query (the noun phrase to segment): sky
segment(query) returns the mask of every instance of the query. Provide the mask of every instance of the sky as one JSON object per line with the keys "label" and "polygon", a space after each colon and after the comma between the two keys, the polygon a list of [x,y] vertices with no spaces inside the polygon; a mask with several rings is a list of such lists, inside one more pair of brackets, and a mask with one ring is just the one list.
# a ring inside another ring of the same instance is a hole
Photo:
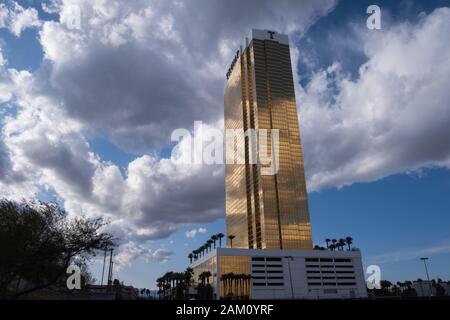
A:
{"label": "sky", "polygon": [[[252,28],[276,30],[289,35],[301,131],[314,243],[322,246],[325,238],[353,237],[355,246],[362,250],[364,267],[375,263],[381,267],[382,278],[396,282],[426,277],[420,257],[429,257],[430,277],[450,280],[450,76],[450,1],[245,1],[241,1],[59,0],[1,0],[0,8],[0,196],[16,200],[38,198],[44,201],[58,201],[71,216],[102,217],[111,223],[106,229],[119,239],[114,277],[138,287],[155,288],[155,279],[170,270],[181,271],[188,267],[187,255],[213,234],[225,231],[223,165],[183,165],[170,161],[171,153],[182,154],[188,152],[186,145],[173,143],[170,138],[174,129],[185,128],[194,134],[194,121],[202,121],[207,128],[222,129],[225,74],[236,52]],[[370,30],[366,27],[367,7],[376,3],[381,9],[381,30]],[[101,257],[96,257],[91,267],[94,278],[101,279]]]}

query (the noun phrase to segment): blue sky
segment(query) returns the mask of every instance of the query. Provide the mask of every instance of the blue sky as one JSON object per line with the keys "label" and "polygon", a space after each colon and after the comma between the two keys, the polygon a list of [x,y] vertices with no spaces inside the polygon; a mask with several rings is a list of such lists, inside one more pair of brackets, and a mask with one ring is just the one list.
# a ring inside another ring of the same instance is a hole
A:
{"label": "blue sky", "polygon": [[[362,250],[364,267],[375,263],[381,267],[382,277],[394,281],[422,278],[426,277],[423,265],[419,258],[423,256],[429,256],[429,271],[432,278],[449,279],[450,249],[450,237],[449,233],[450,217],[449,213],[450,201],[448,194],[450,190],[450,172],[445,169],[430,169],[420,174],[408,174],[394,175],[373,183],[361,183],[338,190],[333,188],[309,194],[309,204],[313,229],[314,243],[322,245],[326,238],[337,238],[351,235],[354,239],[354,245]],[[204,243],[210,235],[225,231],[225,219],[220,219],[214,223],[188,226],[181,228],[169,238],[155,242],[155,245],[163,245],[175,253],[168,262],[162,264],[152,262],[148,263],[138,262],[138,269],[133,264],[132,272],[121,273],[123,279],[132,282],[136,282],[143,278],[152,278],[168,270],[183,270],[186,266],[187,254]],[[186,231],[205,226],[207,233],[197,235],[195,239],[186,238]]]}
{"label": "blue sky", "polygon": [[[136,24],[132,40],[125,40],[115,33],[105,40],[102,36],[105,30],[111,30],[110,20],[126,21],[102,7],[98,10],[109,17],[102,32],[97,32],[96,25],[81,28],[85,38],[71,38],[66,44],[63,36],[77,34],[47,21],[58,20],[58,14],[45,12],[38,1],[17,1],[25,9],[35,8],[41,25],[24,28],[18,36],[6,25],[0,29],[0,47],[8,69],[27,71],[34,80],[33,89],[25,94],[20,90],[28,87],[25,81],[13,81],[6,72],[0,78],[15,98],[0,100],[0,116],[3,132],[0,148],[9,158],[0,158],[0,168],[0,194],[12,197],[37,196],[45,200],[57,197],[70,213],[107,212],[106,217],[113,220],[114,230],[131,247],[118,258],[123,264],[114,276],[138,287],[155,287],[155,279],[169,270],[182,271],[187,265],[187,254],[202,244],[212,234],[225,231],[222,179],[211,179],[215,169],[193,171],[186,176],[175,167],[173,175],[180,175],[179,180],[166,182],[164,159],[170,156],[171,146],[168,133],[180,125],[191,129],[193,118],[212,124],[220,122],[224,76],[207,78],[200,72],[195,78],[200,95],[186,94],[193,88],[177,76],[177,64],[172,65],[155,53],[154,48],[142,44]],[[226,15],[211,31],[222,46],[220,55],[209,41],[192,38],[184,44],[186,52],[178,49],[169,40],[179,44],[180,40],[165,28],[155,36],[160,53],[177,56],[188,66],[186,73],[204,67],[209,71],[224,73],[236,47],[250,28],[265,26],[288,33],[299,54],[294,62],[298,75],[298,100],[309,191],[309,204],[315,244],[322,244],[325,238],[353,237],[355,245],[363,251],[363,265],[378,264],[382,269],[382,277],[394,281],[425,277],[421,256],[429,256],[430,276],[450,279],[450,160],[446,132],[440,129],[450,118],[449,104],[429,110],[438,117],[410,119],[409,115],[438,103],[433,94],[448,102],[445,91],[430,91],[412,98],[419,103],[424,96],[431,100],[418,105],[403,103],[402,97],[389,98],[388,94],[416,84],[417,74],[402,73],[397,82],[390,83],[386,97],[377,92],[372,102],[387,101],[381,108],[402,110],[392,114],[387,111],[370,117],[351,107],[352,101],[363,110],[368,102],[357,97],[369,77],[359,71],[364,64],[378,76],[384,66],[372,67],[388,56],[391,43],[413,47],[414,41],[438,16],[434,9],[450,6],[449,1],[381,1],[382,29],[370,33],[365,29],[366,9],[373,1],[341,1],[336,5],[322,2],[315,7],[287,2],[290,13],[281,12],[281,18],[271,22],[271,7],[228,30]],[[181,13],[172,13],[173,7],[161,8],[155,5],[156,16],[147,19],[166,23],[172,15],[183,21]],[[443,53],[431,45],[422,58],[424,71],[430,55],[438,65]],[[382,135],[358,136],[358,130],[365,127],[394,132],[386,138]],[[204,8],[206,19],[197,31],[207,28],[217,13],[214,8]],[[39,148],[56,156],[49,158],[35,150],[25,157],[32,144],[48,141]],[[127,65],[143,57],[154,57],[155,64],[145,60],[128,74]],[[17,170],[32,170],[32,178],[1,181],[18,175]],[[115,196],[116,188],[123,188],[124,200],[119,203],[108,203],[108,199]],[[415,125],[420,121],[419,138],[404,123]],[[40,117],[29,119],[42,110],[50,117],[46,123]],[[92,265],[93,277],[100,278],[100,263]],[[90,14],[89,4],[82,3],[83,20]],[[186,232],[206,228],[206,233],[197,232],[195,237],[187,238]],[[141,90],[133,81],[133,77],[149,85]],[[127,99],[111,96],[116,90],[129,95]],[[64,115],[62,129],[56,119],[59,111]],[[340,127],[347,117],[358,121]],[[377,151],[379,138],[387,148]],[[139,8],[129,6],[130,12],[144,12]],[[403,34],[401,29],[412,30],[413,36]],[[162,85],[174,87],[167,95]],[[212,65],[198,64],[205,59],[212,61]],[[406,108],[388,104],[396,100]],[[78,41],[81,52],[70,44]],[[330,119],[336,123],[323,122],[318,117]],[[134,93],[136,108],[126,103],[134,99]],[[432,84],[438,76],[425,79]],[[176,31],[178,26],[172,21],[171,28]],[[371,44],[378,44],[380,49],[372,49]],[[353,96],[349,104],[344,97]],[[37,97],[49,98],[42,103]],[[85,190],[92,186],[91,194]]]}

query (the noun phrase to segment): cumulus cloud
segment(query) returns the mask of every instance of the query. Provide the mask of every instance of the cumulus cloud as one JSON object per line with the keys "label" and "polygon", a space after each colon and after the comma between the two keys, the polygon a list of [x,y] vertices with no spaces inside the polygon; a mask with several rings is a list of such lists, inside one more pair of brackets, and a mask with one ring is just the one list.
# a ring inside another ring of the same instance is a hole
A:
{"label": "cumulus cloud", "polygon": [[[59,12],[60,21],[43,21],[38,37],[46,56],[40,69],[34,73],[7,68],[7,60],[0,54],[0,101],[15,105],[18,111],[3,118],[0,148],[0,195],[36,195],[39,191],[53,190],[62,200],[71,215],[103,216],[111,222],[109,229],[127,245],[127,251],[119,254],[119,265],[126,265],[133,257],[142,256],[162,261],[171,254],[141,247],[147,240],[167,237],[182,225],[210,222],[224,215],[224,186],[223,169],[219,166],[181,165],[159,156],[159,147],[168,145],[171,131],[180,127],[191,129],[194,120],[201,120],[217,128],[223,115],[223,96],[224,74],[235,50],[252,27],[273,29],[289,33],[292,39],[301,36],[314,21],[334,7],[335,1],[281,2],[265,1],[227,2],[193,1],[188,4],[175,1],[114,1],[60,0],[50,10]],[[402,24],[373,36],[363,35],[360,39],[368,58],[355,81],[350,79],[338,62],[316,73],[308,85],[297,88],[309,190],[378,179],[390,174],[428,166],[449,164],[448,126],[449,120],[448,98],[449,66],[446,56],[450,43],[446,35],[450,30],[448,9],[439,9],[415,25]],[[135,153],[135,157],[124,169],[101,158],[91,146],[90,139],[98,136],[105,137],[126,151]],[[82,14],[79,28],[69,27],[73,5],[79,6]],[[188,146],[182,142],[174,149],[177,154],[188,152]],[[10,19],[1,6],[0,23]],[[11,27],[19,33],[23,27]],[[194,233],[207,232],[201,228]]]}
{"label": "cumulus cloud", "polygon": [[314,74],[306,87],[297,87],[300,110],[300,117],[309,191],[319,190],[326,187],[340,187],[357,182],[373,181],[393,174],[406,172],[434,166],[450,167],[450,110],[449,106],[450,64],[448,57],[450,42],[446,36],[450,31],[450,8],[441,8],[422,18],[417,24],[403,23],[385,29],[381,32],[357,31],[356,35],[367,57],[367,62],[360,66],[358,76],[354,81],[338,62]]}
{"label": "cumulus cloud", "polygon": [[193,229],[188,231],[187,230],[185,234],[187,238],[195,239],[194,238],[196,237],[197,233],[205,234],[207,231],[207,229],[203,227],[201,227],[197,229]]}
{"label": "cumulus cloud", "polygon": [[[16,200],[33,196],[37,192],[36,188],[28,183],[26,176],[21,167],[16,164],[12,158],[12,154],[4,139],[4,134],[0,132],[0,195]],[[32,75],[26,71],[19,71],[8,68],[7,60],[3,55],[1,47],[0,48],[0,119],[0,124],[6,123],[12,119],[8,112],[13,108],[9,104],[12,98],[27,88]],[[4,127],[2,131],[4,132]]]}
{"label": "cumulus cloud", "polygon": [[[120,234],[121,238],[146,240],[166,237],[176,230],[178,226],[189,223],[212,221],[223,214],[221,206],[223,199],[223,181],[214,177],[223,175],[223,169],[217,166],[187,165],[177,164],[168,159],[162,159],[149,155],[143,155],[130,162],[124,176],[116,165],[103,161],[89,149],[89,144],[83,136],[79,134],[78,122],[63,121],[64,115],[47,113],[43,105],[43,112],[37,117],[33,117],[34,108],[24,107],[17,117],[6,122],[4,128],[4,140],[10,154],[10,158],[21,173],[25,174],[31,182],[51,187],[64,201],[66,209],[73,214],[84,214],[90,216],[105,216],[112,221],[111,229]],[[44,105],[50,105],[49,101],[43,101]]]}
{"label": "cumulus cloud", "polygon": [[197,230],[196,229],[192,229],[192,230],[186,232],[185,234],[187,238],[193,238],[191,239],[195,238],[196,234],[197,234]]}
{"label": "cumulus cloud", "polygon": [[[20,71],[8,67],[8,61],[4,54],[2,48],[0,44],[0,105],[11,101],[15,93],[20,92],[27,89],[27,86],[32,76],[29,72],[24,70]],[[4,113],[6,106],[7,105],[3,105],[3,107],[0,111],[0,115]]]}
{"label": "cumulus cloud", "polygon": [[[223,216],[224,188],[223,167],[177,164],[158,156],[158,147],[168,145],[171,131],[180,127],[191,129],[194,120],[201,120],[219,128],[223,112],[223,95],[224,73],[236,49],[243,41],[243,35],[253,27],[273,28],[281,31],[301,33],[316,19],[334,7],[336,1],[324,0],[299,3],[264,1],[228,2],[193,1],[188,4],[176,1],[115,1],[60,0],[44,2],[44,11],[59,14],[59,21],[43,21],[38,36],[45,56],[41,68],[32,74],[4,67],[2,62],[0,86],[8,87],[2,94],[2,101],[16,105],[16,112],[4,118],[2,130],[0,192],[3,196],[36,194],[50,190],[59,196],[70,215],[102,216],[111,222],[108,229],[116,235],[126,248],[118,257],[120,266],[143,254],[141,245],[148,240],[167,237],[181,225],[209,222]],[[90,139],[97,136],[105,137],[126,151],[135,152],[137,157],[124,168],[103,159],[91,148]],[[1,21],[17,35],[27,26],[39,26],[28,18],[34,15],[34,9],[24,9],[23,17],[19,19],[22,9],[15,5],[13,9],[2,6]],[[163,261],[170,255],[164,250],[151,251],[151,257]],[[188,152],[189,146],[181,142],[174,150],[179,155]],[[24,180],[11,183],[12,172],[23,174]],[[80,9],[80,25],[73,25],[75,8]],[[245,14],[251,8],[255,15]],[[206,232],[202,227],[197,232]]]}
{"label": "cumulus cloud", "polygon": [[130,265],[133,260],[140,258],[146,261],[151,261],[166,262],[173,252],[160,248],[153,250],[145,247],[137,243],[129,242],[119,247],[119,252],[115,255],[114,260],[115,265],[114,266],[115,270],[119,271]]}
{"label": "cumulus cloud", "polygon": [[41,4],[41,7],[44,12],[51,14],[56,14],[60,12],[61,10],[61,6],[62,4],[60,0],[43,0]]}
{"label": "cumulus cloud", "polygon": [[37,10],[34,8],[30,8],[24,9],[21,5],[14,1],[10,1],[5,4],[4,3],[0,4],[0,28],[8,28],[14,35],[18,37],[21,35],[22,31],[28,28],[39,27],[41,26],[41,22],[39,19]]}
{"label": "cumulus cloud", "polygon": [[[176,1],[79,1],[63,1],[60,14],[61,22],[46,22],[43,26],[40,37],[45,56],[53,64],[47,89],[62,101],[61,105],[73,117],[87,124],[92,129],[106,135],[121,147],[133,152],[146,152],[150,149],[169,143],[168,137],[173,129],[192,125],[194,120],[214,122],[223,114],[222,102],[224,75],[234,51],[243,43],[243,37],[253,27],[274,28],[281,31],[304,32],[316,17],[324,14],[334,6],[334,1],[279,2],[267,1],[232,1],[214,2],[198,0],[187,3]],[[78,7],[81,13],[80,28],[68,28],[74,6]]]}

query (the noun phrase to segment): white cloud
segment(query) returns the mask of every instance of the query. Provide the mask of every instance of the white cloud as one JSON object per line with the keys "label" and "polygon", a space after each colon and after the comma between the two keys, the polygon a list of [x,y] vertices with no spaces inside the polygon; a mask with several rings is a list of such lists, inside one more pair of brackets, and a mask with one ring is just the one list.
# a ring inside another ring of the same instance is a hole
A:
{"label": "white cloud", "polygon": [[3,28],[7,26],[7,22],[9,15],[9,11],[7,7],[3,4],[0,4],[0,28]]}
{"label": "white cloud", "polygon": [[187,238],[193,238],[191,239],[195,238],[196,234],[197,234],[197,230],[195,229],[191,229],[193,230],[188,231],[187,230],[185,234]]}
{"label": "white cloud", "polygon": [[319,190],[326,187],[340,187],[357,182],[373,181],[397,173],[403,173],[434,166],[450,167],[450,110],[448,102],[450,98],[450,61],[447,56],[450,49],[450,39],[446,36],[450,31],[450,8],[441,8],[426,16],[416,25],[404,23],[376,32],[365,31],[358,36],[369,60],[361,66],[357,80],[352,80],[337,62],[327,68],[315,73],[306,88],[297,87],[305,161],[309,191]]}
{"label": "white cloud", "polygon": [[41,4],[41,7],[44,12],[51,14],[55,14],[60,12],[61,10],[61,6],[62,4],[60,0],[43,0]]}
{"label": "white cloud", "polygon": [[[224,75],[234,51],[243,43],[244,35],[253,27],[275,28],[282,31],[289,30],[298,33],[304,32],[315,19],[334,7],[335,1],[328,0],[299,2],[281,1],[275,5],[272,1],[232,1],[212,3],[206,0],[191,1],[187,4],[169,1],[92,1],[79,0],[75,1],[63,1],[60,14],[61,22],[46,21],[42,28],[40,39],[46,58],[52,63],[47,90],[61,100],[61,107],[66,109],[69,115],[87,124],[91,130],[101,133],[126,150],[141,153],[166,145],[171,131],[177,128],[191,126],[195,119],[210,123],[217,121],[222,115],[222,106]],[[80,28],[68,28],[66,22],[71,20],[73,6],[78,6],[81,13]],[[254,15],[243,14],[251,9]]]}
{"label": "white cloud", "polygon": [[195,239],[196,235],[199,234],[205,234],[207,231],[207,229],[203,227],[199,227],[198,229],[193,229],[188,231],[187,230],[185,234],[187,238]]}
{"label": "white cloud", "polygon": [[422,257],[429,257],[441,254],[446,254],[450,253],[450,243],[444,243],[440,244],[437,244],[433,246],[427,247],[412,248],[408,249],[385,253],[373,256],[368,258],[371,263],[383,263],[396,262],[407,261],[421,258]]}
{"label": "white cloud", "polygon": [[[219,166],[196,166],[178,165],[157,156],[155,146],[168,144],[171,130],[180,127],[192,128],[193,120],[200,120],[216,125],[222,117],[222,105],[224,73],[235,48],[243,41],[242,33],[247,32],[253,27],[263,27],[302,32],[318,17],[334,6],[334,1],[313,1],[290,5],[287,1],[273,6],[273,1],[259,2],[254,17],[249,17],[242,6],[254,6],[254,3],[229,2],[212,5],[209,1],[193,1],[187,5],[176,2],[142,1],[109,1],[66,0],[53,2],[51,11],[59,10],[60,21],[44,21],[39,38],[46,60],[34,74],[1,68],[8,90],[2,99],[17,106],[16,114],[5,118],[2,132],[1,157],[0,194],[10,197],[12,191],[17,196],[36,194],[40,191],[53,190],[64,202],[65,207],[71,215],[103,216],[112,222],[109,228],[125,243],[167,237],[179,227],[188,224],[209,222],[223,215],[224,188],[223,169]],[[126,150],[140,152],[121,172],[116,164],[102,160],[89,145],[89,138],[99,136],[106,137]],[[22,18],[12,21],[8,10],[8,24],[18,35],[24,26],[33,25],[28,17],[35,11],[31,9]],[[73,6],[78,6],[81,13],[80,28],[69,28]],[[25,179],[11,182],[14,173],[21,173]],[[181,144],[176,150],[180,153],[185,152],[186,145]],[[16,6],[17,17],[23,10]],[[193,23],[197,18],[202,18],[202,23]]]}
{"label": "white cloud", "polygon": [[0,28],[8,28],[15,36],[19,37],[24,30],[28,28],[39,27],[41,26],[41,22],[39,19],[37,10],[33,8],[29,8],[25,9],[21,5],[14,1],[12,1],[7,4],[9,5],[0,4]]}
{"label": "white cloud", "polygon": [[129,242],[122,245],[118,248],[119,252],[115,255],[113,260],[115,264],[113,268],[117,271],[119,271],[130,265],[130,263],[136,259],[142,259],[148,262],[151,261],[156,261],[164,263],[169,259],[173,252],[160,248],[153,250],[145,247],[137,243],[133,242]]}
{"label": "white cloud", "polygon": [[[104,216],[112,222],[109,228],[125,243],[141,244],[147,240],[167,237],[182,225],[210,222],[223,215],[223,168],[211,166],[183,166],[159,157],[154,146],[168,143],[169,133],[177,127],[191,128],[193,120],[201,119],[216,127],[223,115],[223,75],[236,47],[242,42],[242,34],[254,27],[271,28],[299,35],[318,17],[333,7],[334,2],[311,1],[300,4],[261,2],[253,17],[242,7],[253,4],[230,1],[218,6],[205,2],[193,2],[188,5],[163,2],[78,1],[70,2],[81,6],[82,14],[81,29],[70,29],[62,22],[44,22],[39,37],[47,58],[39,71],[33,74],[8,68],[6,62],[0,63],[0,101],[17,104],[17,114],[5,117],[0,144],[0,195],[23,197],[51,188],[60,196],[71,215]],[[350,80],[337,64],[315,75],[307,87],[298,89],[305,159],[310,190],[374,180],[390,174],[432,165],[448,165],[448,105],[449,65],[445,55],[449,50],[449,11],[442,9],[424,18],[420,25],[385,30],[374,38],[363,38],[369,60],[361,69],[360,77],[355,81]],[[135,158],[122,170],[115,164],[104,160],[92,150],[89,139],[97,136],[106,137],[126,150],[138,152]],[[131,245],[120,258],[122,266],[143,251]],[[164,260],[165,252],[155,250],[151,254]],[[69,3],[62,0],[61,17]],[[176,151],[183,153],[186,146],[182,144]],[[203,228],[198,228],[193,235],[207,231]],[[202,17],[201,24],[192,23]]]}

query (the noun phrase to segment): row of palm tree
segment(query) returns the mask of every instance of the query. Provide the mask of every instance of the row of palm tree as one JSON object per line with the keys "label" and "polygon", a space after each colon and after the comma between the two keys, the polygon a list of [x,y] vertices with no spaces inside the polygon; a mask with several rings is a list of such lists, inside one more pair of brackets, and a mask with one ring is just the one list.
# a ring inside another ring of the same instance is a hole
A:
{"label": "row of palm tree", "polygon": [[[405,297],[413,297],[417,296],[417,292],[415,288],[413,282],[408,280],[403,282],[398,281],[394,284],[387,280],[381,280],[380,283],[381,288],[381,292],[377,292],[377,290],[373,290],[374,294],[385,295],[391,295]],[[446,282],[439,278],[436,280],[432,278],[431,283],[430,291],[432,286],[434,289],[434,293],[428,292],[433,295],[440,296],[444,296],[446,293],[445,289],[442,285]],[[420,277],[414,282],[420,283],[423,281]]]}
{"label": "row of palm tree", "polygon": [[161,277],[156,280],[158,289],[159,298],[164,300],[185,299],[188,297],[188,290],[192,283],[194,270],[192,268],[188,268],[183,272],[173,272],[171,271],[166,273]]}
{"label": "row of palm tree", "polygon": [[200,284],[205,285],[210,283],[210,281],[209,280],[212,275],[213,274],[209,271],[205,271],[201,273],[200,272],[198,279]]}
{"label": "row of palm tree", "polygon": [[[159,299],[164,300],[184,300],[189,299],[189,288],[194,286],[194,270],[191,268],[187,268],[185,272],[167,272],[161,277],[157,279],[157,283]],[[213,299],[213,290],[210,281],[212,274],[210,271],[204,271],[198,275],[197,296],[198,299]]]}
{"label": "row of palm tree", "polygon": [[212,235],[211,238],[206,241],[203,245],[189,253],[188,258],[190,259],[190,263],[191,263],[211,251],[211,250],[216,248],[216,244],[218,240],[219,242],[219,247],[221,247],[222,243],[222,239],[225,235],[222,233],[217,233],[219,234]]}
{"label": "row of palm tree", "polygon": [[221,289],[223,299],[237,299],[244,300],[249,299],[250,295],[251,275],[247,274],[236,274],[232,273],[227,273],[222,275],[220,279],[221,281],[222,291]]}
{"label": "row of palm tree", "polygon": [[200,300],[209,300],[213,299],[213,296],[214,292],[213,288],[210,284],[210,280],[209,280],[212,275],[213,274],[209,271],[205,271],[201,273],[200,273],[198,277],[197,294],[197,299]]}
{"label": "row of palm tree", "polygon": [[344,250],[346,246],[348,251],[352,250],[351,249],[351,246],[353,242],[353,238],[348,236],[349,237],[337,239],[330,239],[328,238],[325,240],[326,244],[326,248],[333,251],[336,250],[340,251],[344,251]]}

